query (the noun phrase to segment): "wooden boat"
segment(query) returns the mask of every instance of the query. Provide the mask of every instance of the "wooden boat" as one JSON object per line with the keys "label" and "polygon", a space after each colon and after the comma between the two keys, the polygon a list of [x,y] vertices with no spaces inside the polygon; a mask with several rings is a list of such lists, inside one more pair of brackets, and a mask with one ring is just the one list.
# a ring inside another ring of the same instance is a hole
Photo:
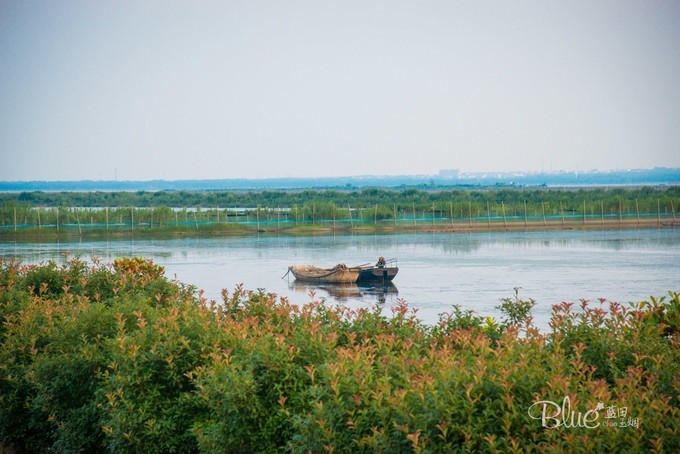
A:
{"label": "wooden boat", "polygon": [[371,284],[371,283],[384,285],[391,282],[399,271],[396,259],[391,259],[387,260],[381,256],[375,265],[366,264],[358,266],[361,270],[357,282],[360,283]]}
{"label": "wooden boat", "polygon": [[357,282],[361,283],[380,282],[384,283],[391,282],[399,271],[399,268],[395,266],[387,267],[371,266],[369,267],[361,267],[361,271],[357,280]]}
{"label": "wooden boat", "polygon": [[349,268],[344,264],[339,264],[332,268],[321,268],[309,265],[294,265],[289,267],[289,270],[294,276],[298,280],[310,282],[339,283],[352,283],[356,282],[361,271],[361,268]]}
{"label": "wooden boat", "polygon": [[391,282],[399,271],[395,258],[385,261],[382,257],[376,265],[365,264],[353,267],[348,267],[344,264],[339,264],[332,268],[321,268],[309,265],[294,265],[289,267],[288,271],[292,273],[297,280],[306,282],[329,283],[383,283]]}

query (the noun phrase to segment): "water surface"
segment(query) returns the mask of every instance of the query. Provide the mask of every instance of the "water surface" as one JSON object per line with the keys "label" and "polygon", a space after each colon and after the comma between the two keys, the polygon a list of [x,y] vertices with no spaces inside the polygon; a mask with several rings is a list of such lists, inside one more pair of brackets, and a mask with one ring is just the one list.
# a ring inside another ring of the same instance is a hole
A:
{"label": "water surface", "polygon": [[[63,262],[65,252],[111,261],[119,256],[145,256],[166,267],[166,274],[205,290],[205,296],[219,300],[222,288],[232,289],[241,282],[246,289],[262,289],[287,298],[293,303],[300,304],[310,301],[310,291],[329,302],[356,308],[383,304],[387,309],[401,298],[418,311],[417,316],[429,323],[437,322],[437,314],[450,310],[454,303],[483,315],[498,316],[498,299],[513,296],[515,287],[520,287],[520,295],[537,301],[534,311],[536,323],[546,329],[552,305],[562,301],[595,300],[600,297],[625,303],[680,290],[680,229],[581,231],[446,234],[411,234],[295,237],[263,235],[259,237],[145,240],[134,239],[51,243],[0,242],[0,257],[18,257],[28,264],[52,260]],[[376,261],[381,256],[398,259],[400,271],[391,287],[326,286],[322,287],[296,283],[291,275],[283,278],[289,265],[306,263],[329,268],[338,263],[357,265]]]}

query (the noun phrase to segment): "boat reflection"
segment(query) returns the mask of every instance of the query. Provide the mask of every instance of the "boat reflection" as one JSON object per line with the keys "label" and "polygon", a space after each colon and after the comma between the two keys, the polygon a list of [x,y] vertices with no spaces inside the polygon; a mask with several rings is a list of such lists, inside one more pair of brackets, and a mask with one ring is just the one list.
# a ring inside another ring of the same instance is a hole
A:
{"label": "boat reflection", "polygon": [[311,283],[294,280],[289,282],[289,289],[299,293],[309,294],[310,292],[314,292],[318,296],[324,297],[324,292],[338,301],[346,301],[352,299],[376,298],[378,303],[385,303],[387,295],[398,295],[398,288],[391,282],[381,283],[377,284],[373,283],[369,284],[345,283],[340,284],[324,283]]}

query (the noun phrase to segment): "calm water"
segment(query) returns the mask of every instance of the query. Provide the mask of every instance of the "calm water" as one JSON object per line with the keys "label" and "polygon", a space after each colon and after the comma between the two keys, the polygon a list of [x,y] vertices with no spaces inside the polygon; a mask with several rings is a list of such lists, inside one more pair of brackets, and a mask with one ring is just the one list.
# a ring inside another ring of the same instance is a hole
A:
{"label": "calm water", "polygon": [[[51,259],[61,263],[65,252],[110,261],[119,256],[145,256],[166,267],[167,275],[204,289],[206,297],[218,299],[222,288],[232,289],[239,283],[252,290],[260,288],[288,298],[292,303],[300,304],[310,301],[309,291],[317,292],[315,297],[354,308],[384,304],[386,308],[402,299],[418,310],[418,317],[429,323],[436,322],[438,314],[450,310],[453,303],[483,315],[499,315],[496,309],[500,298],[512,296],[514,287],[521,287],[520,295],[537,300],[534,314],[537,325],[546,328],[552,304],[602,297],[620,302],[639,301],[653,295],[665,295],[668,290],[680,291],[680,229],[667,230],[585,231],[453,234],[418,234],[293,237],[262,236],[238,238],[90,241],[59,243],[24,243],[0,242],[0,257],[18,257],[26,263],[37,263]],[[330,267],[338,263],[357,265],[376,261],[380,255],[397,259],[400,270],[393,287],[368,288],[355,286],[323,287],[296,284],[292,276],[281,279],[290,264],[308,264]]]}

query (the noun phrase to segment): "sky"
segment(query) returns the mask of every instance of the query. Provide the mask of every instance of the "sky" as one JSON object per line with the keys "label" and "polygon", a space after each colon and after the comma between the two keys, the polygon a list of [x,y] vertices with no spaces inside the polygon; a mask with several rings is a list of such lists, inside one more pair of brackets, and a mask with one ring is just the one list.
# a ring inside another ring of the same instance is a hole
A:
{"label": "sky", "polygon": [[0,180],[116,180],[328,177],[363,175],[432,175],[445,168],[465,171],[540,171],[680,167],[680,2],[676,0],[465,1],[449,0],[399,1],[256,0],[188,1],[114,0],[80,1],[0,0]]}

